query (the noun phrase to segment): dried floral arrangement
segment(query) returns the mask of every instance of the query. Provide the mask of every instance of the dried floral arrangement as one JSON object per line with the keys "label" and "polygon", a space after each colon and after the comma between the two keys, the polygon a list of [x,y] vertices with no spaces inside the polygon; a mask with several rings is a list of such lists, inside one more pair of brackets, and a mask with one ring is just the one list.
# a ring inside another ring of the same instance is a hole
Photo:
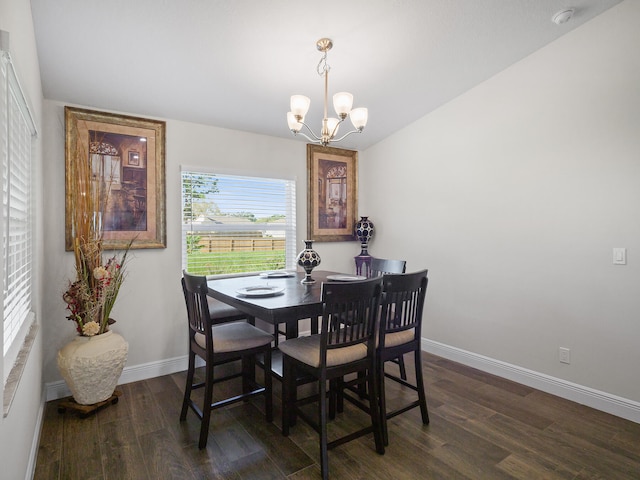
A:
{"label": "dried floral arrangement", "polygon": [[71,211],[70,210],[76,275],[75,280],[69,282],[68,288],[62,296],[70,313],[67,318],[75,322],[77,331],[80,335],[87,336],[99,335],[108,331],[111,324],[115,322],[110,315],[125,277],[125,267],[131,242],[126,248],[120,258],[116,254],[103,261],[103,230],[102,221],[108,204],[113,178],[106,178],[102,175],[95,175],[90,154],[90,147],[78,139],[73,153],[76,159],[67,172],[67,195],[70,199]]}

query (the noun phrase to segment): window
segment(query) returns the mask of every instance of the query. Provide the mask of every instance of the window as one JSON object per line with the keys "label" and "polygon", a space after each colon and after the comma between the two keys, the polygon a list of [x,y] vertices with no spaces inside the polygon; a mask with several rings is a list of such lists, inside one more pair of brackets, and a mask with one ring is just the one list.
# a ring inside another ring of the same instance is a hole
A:
{"label": "window", "polygon": [[183,227],[182,236],[183,268],[192,273],[202,275],[230,274],[294,268],[296,254],[295,181],[291,180],[217,174],[200,171],[182,170],[182,199]]}
{"label": "window", "polygon": [[32,207],[33,203],[31,183],[33,178],[32,167],[32,146],[36,133],[36,129],[13,67],[10,56],[7,52],[0,51],[0,153],[2,188],[2,210],[1,223],[3,258],[2,274],[3,296],[3,339],[4,377],[5,381],[18,353],[32,317],[32,275],[33,259],[32,234],[34,226],[32,222],[33,214]]}

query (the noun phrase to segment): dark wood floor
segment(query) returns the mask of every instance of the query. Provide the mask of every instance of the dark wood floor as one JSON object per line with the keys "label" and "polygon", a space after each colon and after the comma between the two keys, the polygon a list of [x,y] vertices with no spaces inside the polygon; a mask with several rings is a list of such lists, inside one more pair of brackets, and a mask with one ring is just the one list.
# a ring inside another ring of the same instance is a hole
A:
{"label": "dark wood floor", "polygon": [[[431,423],[423,427],[416,409],[392,419],[389,425],[390,444],[384,456],[376,455],[371,435],[329,451],[331,478],[347,479],[640,479],[640,425],[544,393],[426,353],[423,361]],[[70,412],[58,414],[56,401],[47,403],[35,474],[35,479],[283,479],[315,479],[319,477],[317,434],[300,421],[287,439],[280,432],[280,383],[274,381],[276,412],[274,424],[265,423],[261,402],[236,405],[214,412],[207,449],[202,451],[197,448],[199,423],[191,411],[185,424],[178,421],[185,375],[181,373],[120,386],[122,394],[118,403],[84,420]],[[363,414],[347,405],[343,414],[331,425],[334,433],[365,421]],[[387,390],[390,402],[399,401],[410,393],[388,383]]]}

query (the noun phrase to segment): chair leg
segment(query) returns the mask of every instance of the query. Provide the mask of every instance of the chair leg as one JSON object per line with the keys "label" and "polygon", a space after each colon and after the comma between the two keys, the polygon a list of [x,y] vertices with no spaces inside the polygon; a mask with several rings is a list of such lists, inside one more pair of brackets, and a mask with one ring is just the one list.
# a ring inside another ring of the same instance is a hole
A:
{"label": "chair leg", "polygon": [[266,421],[270,424],[273,420],[273,407],[272,386],[271,355],[271,348],[269,344],[264,353],[264,367],[265,407]]}
{"label": "chair leg", "polygon": [[344,411],[344,392],[345,386],[344,377],[341,377],[337,379],[337,413],[343,413]]}
{"label": "chair leg", "polygon": [[376,360],[376,367],[377,377],[376,379],[378,391],[379,407],[379,415],[383,442],[384,446],[389,446],[388,435],[386,409],[386,393],[384,369],[385,362],[381,359]]}
{"label": "chair leg", "polygon": [[421,413],[423,424],[428,425],[430,420],[429,419],[426,398],[423,376],[422,369],[421,355],[421,351],[419,348],[414,351],[416,382],[417,387]]}
{"label": "chair leg", "polygon": [[329,381],[329,418],[332,420],[336,418],[336,413],[338,401],[338,388],[339,388],[337,379],[333,379]]}
{"label": "chair leg", "polygon": [[399,366],[400,373],[400,377],[401,379],[406,381],[407,380],[407,376],[405,364],[403,355],[402,355],[397,358],[397,362]]}
{"label": "chair leg", "polygon": [[367,374],[367,380],[370,397],[369,407],[373,430],[376,449],[378,454],[385,454],[385,449],[382,427],[382,416],[380,413],[380,394],[378,390],[379,384],[377,377],[376,364],[376,360],[375,359],[371,361]]}
{"label": "chair leg", "polygon": [[180,417],[180,421],[185,421],[190,401],[195,369],[195,353],[192,351],[189,352],[188,364],[187,377],[186,382],[183,402]]}
{"label": "chair leg", "polygon": [[367,395],[366,386],[366,376],[365,372],[359,371],[357,374],[358,383],[356,388],[360,399],[365,399]]}
{"label": "chair leg", "polygon": [[[255,363],[252,355],[244,355],[241,360],[242,370],[242,389],[243,395],[251,391],[253,385],[252,381],[255,380]],[[249,398],[245,398],[245,403],[249,401]]]}
{"label": "chair leg", "polygon": [[327,396],[323,394],[326,388],[326,380],[323,375],[318,383],[319,399],[319,406],[320,442],[321,472],[323,480],[328,480],[328,443],[327,420]]}
{"label": "chair leg", "polygon": [[212,362],[208,361],[205,368],[206,372],[205,387],[200,433],[199,444],[199,449],[203,449],[206,447],[211,414],[212,409],[211,406],[212,403],[213,389],[214,367]]}
{"label": "chair leg", "polygon": [[295,394],[294,390],[296,389],[294,373],[295,374],[293,366],[285,355],[283,358],[282,400],[282,432],[283,436],[288,436],[291,423],[291,413],[294,407],[293,405],[292,398]]}

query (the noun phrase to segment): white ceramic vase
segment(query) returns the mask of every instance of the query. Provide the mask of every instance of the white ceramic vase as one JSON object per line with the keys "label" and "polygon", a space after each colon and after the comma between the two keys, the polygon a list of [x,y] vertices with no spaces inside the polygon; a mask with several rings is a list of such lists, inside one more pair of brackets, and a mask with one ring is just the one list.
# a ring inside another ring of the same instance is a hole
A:
{"label": "white ceramic vase", "polygon": [[108,399],[113,393],[126,362],[128,350],[128,344],[122,336],[112,331],[109,331],[100,335],[90,337],[78,336],[58,352],[57,361],[58,367],[76,402],[83,405],[91,405]]}

